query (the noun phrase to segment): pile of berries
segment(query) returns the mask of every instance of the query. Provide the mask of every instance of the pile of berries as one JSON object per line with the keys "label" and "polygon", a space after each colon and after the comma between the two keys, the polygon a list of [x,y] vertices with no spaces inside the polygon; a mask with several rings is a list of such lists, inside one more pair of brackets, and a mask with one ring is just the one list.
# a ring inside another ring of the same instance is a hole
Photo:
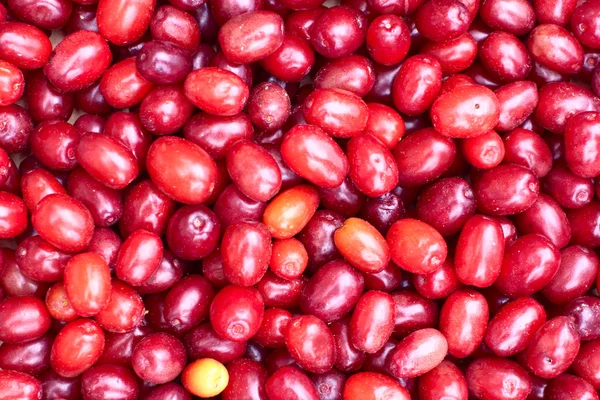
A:
{"label": "pile of berries", "polygon": [[317,0],[0,0],[0,400],[9,400],[373,400],[597,400],[600,387],[600,301],[599,295],[600,193],[600,0],[342,0],[342,4]]}

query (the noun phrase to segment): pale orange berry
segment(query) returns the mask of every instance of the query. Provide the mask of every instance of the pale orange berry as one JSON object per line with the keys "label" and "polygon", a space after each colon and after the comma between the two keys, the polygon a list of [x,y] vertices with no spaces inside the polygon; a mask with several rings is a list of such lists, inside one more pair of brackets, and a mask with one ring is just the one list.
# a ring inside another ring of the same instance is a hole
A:
{"label": "pale orange berry", "polygon": [[228,372],[224,365],[214,359],[206,358],[195,361],[187,366],[182,373],[182,382],[186,389],[191,393],[202,398],[207,398],[215,396],[219,394],[226,388],[229,381],[229,377]]}

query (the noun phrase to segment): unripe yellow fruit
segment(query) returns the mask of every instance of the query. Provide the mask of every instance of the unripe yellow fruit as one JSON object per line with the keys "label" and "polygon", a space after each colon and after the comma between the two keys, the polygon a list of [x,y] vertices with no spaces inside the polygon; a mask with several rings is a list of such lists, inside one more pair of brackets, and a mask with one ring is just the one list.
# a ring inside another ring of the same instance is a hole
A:
{"label": "unripe yellow fruit", "polygon": [[227,387],[229,380],[228,372],[224,365],[214,359],[206,358],[195,361],[187,366],[182,373],[182,383],[187,390],[194,395],[203,398],[207,398],[215,396],[219,394]]}

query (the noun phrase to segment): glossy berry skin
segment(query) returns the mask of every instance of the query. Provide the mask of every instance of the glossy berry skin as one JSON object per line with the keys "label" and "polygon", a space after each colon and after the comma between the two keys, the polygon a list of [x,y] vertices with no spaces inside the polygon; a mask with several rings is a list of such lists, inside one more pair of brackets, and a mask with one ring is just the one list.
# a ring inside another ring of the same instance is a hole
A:
{"label": "glossy berry skin", "polygon": [[99,400],[105,398],[105,396],[112,396],[115,398],[126,400],[131,400],[137,397],[139,390],[135,375],[131,370],[123,366],[108,364],[98,366],[94,366],[82,375],[82,392],[85,399],[94,400]]}
{"label": "glossy berry skin", "polygon": [[191,395],[178,383],[171,382],[162,385],[154,386],[151,390],[147,391],[145,395],[147,400],[157,400],[165,398],[169,398],[170,395],[174,400],[191,400]]}
{"label": "glossy berry skin", "polygon": [[380,272],[388,263],[390,258],[388,245],[381,234],[371,225],[365,221],[357,218],[351,218],[345,221],[344,225],[335,232],[334,237],[334,241],[338,250],[352,265],[363,272],[372,273]]}
{"label": "glossy berry skin", "polygon": [[468,389],[466,380],[462,372],[453,364],[449,361],[442,361],[437,367],[420,377],[419,382],[419,395],[422,400],[433,400],[443,398],[450,400],[456,400],[468,398]]}
{"label": "glossy berry skin", "polygon": [[199,113],[190,118],[184,127],[184,137],[188,140],[200,146],[216,160],[224,159],[229,149],[237,140],[248,139],[250,140],[253,136],[253,127],[250,118],[244,113],[239,113],[232,116],[216,116],[205,113]]}
{"label": "glossy berry skin", "polygon": [[530,169],[540,178],[546,176],[552,167],[552,156],[550,150],[547,145],[540,136],[533,132],[525,129],[516,128],[503,138],[505,150],[505,155],[503,163],[512,163],[524,166]]}
{"label": "glossy berry skin", "polygon": [[[168,196],[177,201],[187,204],[196,204],[204,202],[211,195],[217,172],[215,163],[203,149],[189,141],[175,137],[161,137],[153,143],[149,150],[146,163],[148,171],[153,183]],[[178,154],[177,158],[173,159],[172,154]]]}
{"label": "glossy berry skin", "polygon": [[549,284],[542,289],[542,294],[554,304],[562,305],[574,300],[580,296],[583,296],[592,285],[597,274],[598,268],[598,258],[595,252],[586,247],[576,245],[562,248],[559,268]]}
{"label": "glossy berry skin", "polygon": [[246,342],[235,342],[221,338],[212,328],[209,323],[204,323],[190,330],[183,338],[183,342],[191,359],[211,358],[222,363],[228,363],[242,357],[246,351]]}
{"label": "glossy berry skin", "polygon": [[0,137],[0,144],[5,152],[9,154],[17,153],[22,151],[26,148],[29,136],[33,130],[33,123],[26,110],[18,105],[11,105],[4,107],[0,107],[0,119],[3,123],[2,129],[0,131],[2,133],[2,137]]}
{"label": "glossy berry skin", "polygon": [[381,395],[390,396],[394,399],[403,400],[408,400],[411,398],[409,392],[396,381],[388,376],[379,373],[371,372],[362,372],[352,375],[346,382],[343,393],[343,399],[354,400],[362,399],[367,400],[377,400],[382,398]]}
{"label": "glossy berry skin", "polygon": [[223,228],[224,229],[235,222],[244,219],[255,221],[260,221],[266,207],[266,203],[255,201],[249,198],[239,191],[236,186],[232,184],[225,188],[218,198],[213,209]]}
{"label": "glossy berry skin", "polygon": [[309,94],[304,103],[303,110],[303,114],[307,122],[310,124],[318,126],[330,135],[334,137],[347,138],[355,135],[361,132],[366,126],[368,115],[368,109],[366,105],[357,95],[341,89],[318,89]]}
{"label": "glossy berry skin", "polygon": [[503,86],[494,91],[499,103],[500,111],[498,123],[495,128],[498,131],[508,131],[518,127],[532,114],[539,101],[537,87],[533,82],[527,81],[516,81]]}
{"label": "glossy berry skin", "polygon": [[108,187],[115,189],[122,189],[130,183],[137,177],[139,170],[135,157],[131,151],[124,145],[116,139],[103,135],[98,135],[93,133],[89,133],[82,136],[77,147],[76,154],[77,160],[90,175]]}
{"label": "glossy berry skin", "polygon": [[518,215],[516,219],[516,224],[521,234],[528,234],[537,233],[542,235],[549,239],[557,248],[563,248],[569,243],[571,236],[571,228],[566,215],[557,202],[545,194],[540,194],[537,201],[528,209],[524,212]]}
{"label": "glossy berry skin", "polygon": [[403,269],[413,273],[417,273],[422,274],[432,272],[440,267],[445,260],[447,255],[447,247],[445,242],[441,235],[433,228],[429,225],[418,220],[412,219],[402,219],[393,224],[390,228],[386,236],[386,240],[389,246],[390,250],[391,259]]}
{"label": "glossy berry skin", "polygon": [[254,126],[261,130],[270,132],[278,129],[282,127],[288,118],[291,110],[290,100],[289,96],[283,87],[274,82],[264,82],[252,88],[248,104],[248,114]]}
{"label": "glossy berry skin", "polygon": [[526,349],[535,333],[546,321],[546,313],[541,304],[529,297],[523,297],[509,302],[492,318],[486,331],[484,340],[487,346],[496,354],[501,357],[508,357],[516,354]]}
{"label": "glossy berry skin", "polygon": [[[66,122],[58,121],[49,121],[41,124],[33,131],[29,139],[30,146],[32,151],[38,160],[46,167],[53,170],[72,170],[76,165],[75,152],[78,145],[80,135],[74,127]],[[52,152],[47,151],[48,148],[53,148]]]}
{"label": "glossy berry skin", "polygon": [[390,192],[398,183],[398,170],[393,155],[381,142],[371,135],[361,134],[352,138],[348,144],[347,148],[350,170],[350,175],[355,185],[362,192],[371,197],[376,197]]}
{"label": "glossy berry skin", "polygon": [[230,146],[227,155],[227,168],[229,175],[240,191],[253,200],[265,202],[269,200],[279,192],[281,185],[281,173],[277,164],[273,157],[262,147],[249,141],[239,141]]}
{"label": "glossy berry skin", "polygon": [[0,394],[15,400],[191,400],[196,397],[229,400],[468,400],[597,400],[600,387],[600,300],[597,295],[600,239],[600,143],[596,138],[600,111],[600,6],[591,0],[349,0],[328,4],[305,0],[0,0]]}
{"label": "glossy berry skin", "polygon": [[131,360],[133,369],[138,376],[144,380],[156,384],[161,384],[172,381],[181,373],[184,368],[187,359],[185,348],[179,339],[165,333],[155,333],[145,337],[134,348]]}
{"label": "glossy berry skin", "polygon": [[313,50],[309,43],[304,39],[288,32],[285,32],[282,45],[272,53],[260,61],[260,65],[275,78],[288,82],[299,82],[309,74],[315,62],[315,55]]}
{"label": "glossy berry skin", "polygon": [[42,382],[42,387],[45,395],[49,397],[56,396],[66,396],[63,398],[72,398],[80,396],[81,382],[79,378],[66,378],[61,376],[50,370],[41,373],[39,377]]}
{"label": "glossy berry skin", "polygon": [[32,280],[22,273],[15,260],[15,252],[5,247],[2,252],[3,264],[4,264],[3,269],[0,273],[0,287],[2,290],[4,295],[12,297],[25,296],[34,296],[39,298],[43,298],[44,294],[48,287],[48,284]]}
{"label": "glossy berry skin", "polygon": [[55,30],[63,27],[66,23],[72,10],[72,6],[71,2],[65,1],[52,1],[40,3],[28,0],[10,0],[8,7],[12,14],[19,19],[41,29]]}
{"label": "glossy berry skin", "polygon": [[373,60],[383,65],[392,65],[396,64],[404,59],[408,52],[410,47],[410,33],[406,24],[400,17],[393,15],[381,15],[371,22],[367,31],[366,42],[369,53]]}
{"label": "glossy berry skin", "polygon": [[319,400],[319,395],[311,379],[299,369],[293,366],[284,366],[278,370],[267,379],[265,387],[269,400]]}
{"label": "glossy berry skin", "polygon": [[324,207],[333,211],[345,217],[351,217],[357,215],[357,214],[363,206],[365,202],[365,196],[358,190],[349,177],[346,177],[340,186],[331,189],[321,188],[318,191],[321,197],[321,203]]}
{"label": "glossy berry skin", "polygon": [[600,100],[588,89],[575,84],[564,82],[552,82],[540,88],[539,95],[539,105],[533,113],[534,120],[544,128],[554,133],[560,134],[564,132],[567,121],[574,114],[587,111],[600,111]]}
{"label": "glossy berry skin", "polygon": [[191,274],[182,279],[176,283],[170,288],[164,301],[163,315],[166,323],[171,331],[178,334],[184,333],[197,326],[208,317],[210,304],[214,297],[214,290],[210,285],[207,279],[199,275]]}
{"label": "glossy berry skin", "polygon": [[59,250],[44,240],[39,236],[32,236],[22,241],[17,248],[15,252],[16,261],[22,273],[32,279],[43,282],[53,282],[60,281],[63,276],[63,272],[72,255]]}
{"label": "glossy berry skin", "polygon": [[324,322],[313,316],[306,315],[293,318],[289,321],[284,335],[287,349],[294,358],[305,370],[315,373],[322,373],[330,370],[333,366],[335,359],[334,340],[330,330]]}
{"label": "glossy berry skin", "polygon": [[79,319],[65,325],[58,334],[53,344],[51,354],[51,361],[52,369],[58,374],[64,377],[69,378],[74,377],[79,375],[91,367],[100,357],[104,348],[105,338],[103,331],[97,323],[88,319]]}
{"label": "glossy berry skin", "polygon": [[[557,72],[567,74],[574,74],[581,70],[583,62],[583,49],[570,32],[559,26],[551,24],[543,24],[535,28],[531,33],[527,41],[528,48],[534,60],[546,67]],[[551,48],[554,51],[548,52]]]}
{"label": "glossy berry skin", "polygon": [[367,103],[369,110],[369,116],[364,132],[369,134],[379,140],[391,150],[396,146],[405,133],[406,129],[404,121],[400,115],[392,108],[383,104],[377,103]]}
{"label": "glossy berry skin", "polygon": [[[149,26],[152,16],[152,12],[156,2],[155,0],[137,0],[133,1],[113,0],[103,0],[98,2],[97,16],[98,28],[103,37],[115,44],[119,46],[124,46],[135,42],[140,39]],[[124,16],[121,18],[115,18],[115,16]]]}
{"label": "glossy berry skin", "polygon": [[132,152],[137,161],[139,171],[144,171],[146,167],[146,154],[151,143],[150,136],[143,126],[137,114],[133,113],[116,112],[107,119],[104,128],[103,133],[118,140],[120,142]]}
{"label": "glossy berry skin", "polygon": [[356,349],[364,351],[367,353],[375,353],[381,349],[390,338],[394,328],[394,314],[395,304],[392,296],[386,293],[375,291],[369,291],[360,298],[354,311],[350,323],[350,339],[352,344]]}
{"label": "glossy berry skin", "polygon": [[43,301],[35,297],[14,297],[6,299],[0,302],[0,314],[2,317],[2,322],[0,325],[0,340],[7,343],[20,343],[41,337],[50,327],[50,316],[45,306]]}
{"label": "glossy berry skin", "polygon": [[254,62],[260,60],[273,53],[283,43],[284,33],[283,19],[278,14],[268,11],[255,11],[234,17],[225,23],[219,32],[219,42],[220,46],[229,61],[239,64],[244,64]]}
{"label": "glossy berry skin", "polygon": [[459,232],[475,212],[475,203],[472,190],[469,184],[464,180],[457,177],[442,179],[424,188],[421,192],[416,205],[417,214],[420,220],[429,224],[445,237]]}
{"label": "glossy berry skin", "polygon": [[452,164],[456,156],[457,152],[456,145],[453,140],[440,134],[432,128],[421,129],[406,137],[394,148],[393,153],[397,165],[398,173],[398,183],[403,187],[416,187],[430,182],[442,175]]}
{"label": "glossy berry skin", "polygon": [[453,356],[459,358],[464,358],[472,354],[482,342],[488,326],[489,310],[487,302],[483,295],[473,290],[457,290],[450,295],[446,300],[440,312],[440,330],[447,340],[448,344],[448,352]]}
{"label": "glossy berry skin", "polygon": [[572,365],[573,371],[580,377],[586,380],[596,388],[600,387],[600,382],[598,372],[598,364],[596,356],[600,342],[599,340],[593,340],[595,341],[584,342],[581,347],[580,351]]}
{"label": "glossy berry skin", "polygon": [[550,400],[560,400],[567,399],[571,396],[577,396],[577,398],[589,400],[594,400],[598,398],[598,395],[593,386],[583,379],[573,375],[567,374],[563,374],[552,380],[546,389],[547,395]]}
{"label": "glossy berry skin", "polygon": [[375,78],[375,74],[372,62],[368,58],[357,55],[351,55],[343,58],[330,61],[319,69],[315,76],[313,84],[316,89],[342,89],[353,93],[360,97],[362,97],[370,91],[374,84]]}
{"label": "glossy berry skin", "polygon": [[42,398],[42,386],[40,381],[32,376],[25,373],[9,370],[2,370],[0,373],[0,388],[4,396],[8,399],[12,400],[12,399],[35,400]]}
{"label": "glossy berry skin", "polygon": [[477,178],[474,183],[473,188],[478,210],[489,215],[510,215],[522,212],[529,208],[537,199],[539,192],[539,181],[533,172],[527,168],[514,164],[508,164],[504,165],[500,165],[491,169],[483,171]]}
{"label": "glossy berry skin", "polygon": [[562,26],[567,25],[577,5],[577,2],[570,0],[558,2],[552,2],[545,0],[535,0],[534,5],[538,23],[551,23]]}
{"label": "glossy berry skin", "polygon": [[315,51],[328,58],[338,58],[349,55],[358,49],[365,39],[367,28],[366,18],[360,12],[344,5],[330,8],[322,13],[320,17],[316,20],[311,29],[311,42]]}
{"label": "glossy berry skin", "polygon": [[67,194],[67,192],[60,182],[49,172],[42,168],[38,168],[24,175],[21,179],[21,189],[24,201],[30,211],[34,211],[39,201],[50,194]]}
{"label": "glossy berry skin", "polygon": [[109,332],[123,333],[132,331],[139,326],[142,321],[144,313],[144,305],[141,296],[130,286],[114,278],[111,282],[110,300],[105,308],[94,316],[95,320],[102,326],[102,328]]}
{"label": "glossy berry skin", "polygon": [[193,65],[189,52],[177,45],[167,42],[156,40],[146,43],[140,52],[136,57],[136,69],[143,78],[152,83],[159,84],[174,84],[183,81],[188,73],[191,72]]}
{"label": "glossy berry skin", "polygon": [[37,376],[42,372],[50,368],[50,352],[54,336],[51,334],[46,334],[37,339],[32,340],[24,343],[15,344],[3,343],[0,349],[0,366],[5,370],[12,370]]}
{"label": "glossy berry skin", "polygon": [[18,22],[5,22],[0,29],[0,46],[3,56],[3,60],[9,62],[22,69],[30,70],[42,68],[49,61],[52,51],[52,45],[49,39],[43,31],[29,24]]}
{"label": "glossy berry skin", "polygon": [[461,285],[457,278],[453,263],[447,259],[445,263],[438,269],[432,273],[413,276],[413,284],[417,292],[422,296],[429,299],[439,299],[444,298],[457,289]]}
{"label": "glossy berry skin", "polygon": [[193,112],[193,105],[185,95],[181,87],[177,85],[169,86],[155,86],[143,100],[140,106],[140,119],[144,127],[153,134],[160,135],[166,135],[174,133],[182,127]]}
{"label": "glossy berry skin", "polygon": [[415,23],[416,27],[421,34],[428,39],[437,42],[455,39],[466,31],[471,21],[467,7],[458,1],[437,0],[428,2],[418,9],[415,18]]}
{"label": "glossy berry skin", "polygon": [[19,100],[23,94],[25,87],[25,83],[23,74],[17,67],[10,63],[4,61],[0,61],[0,106],[7,106],[13,104]]}
{"label": "glossy berry skin", "polygon": [[532,61],[524,44],[515,36],[505,32],[493,32],[482,42],[480,54],[480,59],[486,71],[494,78],[501,82],[512,82],[524,80],[528,75],[532,68]]}
{"label": "glossy berry skin", "polygon": [[461,232],[459,237],[454,260],[457,279],[465,284],[477,287],[487,287],[493,284],[499,276],[504,256],[505,244],[501,225],[495,219],[481,215],[475,215],[467,221]]}
{"label": "glossy berry skin", "polygon": [[239,113],[245,105],[249,97],[249,88],[243,80],[233,73],[220,68],[212,67],[200,69],[192,72],[186,78],[184,86],[185,95],[193,104],[202,110],[214,115],[229,116]]}
{"label": "glossy berry skin", "polygon": [[398,196],[391,192],[375,198],[366,198],[364,209],[360,212],[359,216],[374,226],[377,230],[383,234],[386,234],[392,224],[403,216],[405,212],[402,201]]}
{"label": "glossy berry skin", "polygon": [[270,308],[265,310],[263,321],[259,330],[252,340],[264,347],[269,348],[280,348],[285,347],[285,340],[284,338],[285,330],[289,321],[292,317],[292,315],[289,311],[279,308]]}
{"label": "glossy berry skin", "polygon": [[460,138],[476,137],[492,129],[497,124],[500,111],[498,101],[495,95],[491,90],[479,85],[471,85],[456,88],[448,92],[441,94],[434,102],[430,110],[430,115],[434,128],[441,134],[449,137]]}
{"label": "glossy berry skin", "polygon": [[494,0],[483,3],[480,12],[480,16],[486,24],[496,30],[503,30],[511,33],[517,36],[523,35],[532,30],[535,25],[535,14],[532,5],[526,1],[518,0]]}
{"label": "glossy berry skin", "polygon": [[548,379],[553,378],[566,371],[575,359],[580,347],[580,341],[579,336],[572,323],[568,317],[561,316],[552,319],[545,323],[536,333],[532,338],[524,357],[526,364],[532,371],[535,375]]}
{"label": "glossy berry skin", "polygon": [[295,238],[285,239],[277,240],[273,242],[271,259],[269,267],[274,273],[280,277],[287,279],[296,279],[300,277],[306,269],[308,262],[308,254],[302,242]]}
{"label": "glossy berry skin", "polygon": [[349,172],[348,160],[339,145],[317,126],[309,125],[297,125],[285,134],[281,148],[282,157],[285,162],[294,172],[318,186],[326,188],[333,188],[340,185]]}
{"label": "glossy berry skin", "polygon": [[335,346],[335,368],[346,373],[354,373],[358,371],[363,367],[366,357],[365,352],[357,349],[352,345],[350,337],[350,318],[344,318],[329,325],[329,327],[333,335]]}
{"label": "glossy berry skin", "polygon": [[107,227],[112,225],[118,221],[122,214],[122,202],[120,193],[113,189],[107,187],[96,180],[82,168],[77,168],[70,173],[67,182],[67,187],[70,195],[84,204],[88,209],[92,215],[95,225],[99,227]]}
{"label": "glossy berry skin", "polygon": [[409,378],[419,376],[430,371],[441,363],[445,356],[448,348],[447,342],[445,338],[437,329],[427,328],[416,331],[409,335],[397,344],[388,357],[386,362],[386,366],[394,377],[401,378]]}
{"label": "glossy berry skin", "polygon": [[119,222],[121,234],[126,237],[137,229],[143,229],[161,235],[165,232],[169,220],[175,209],[175,202],[156,187],[156,185],[149,180],[144,180],[134,186],[124,200],[123,205],[123,214]]}
{"label": "glossy berry skin", "polygon": [[[466,372],[466,379],[470,392],[478,399],[500,400],[509,398],[525,400],[531,389],[531,380],[525,370],[513,361],[496,357],[484,357],[476,360],[471,363]],[[510,385],[505,384],[510,381]]]}
{"label": "glossy berry skin", "polygon": [[477,46],[470,34],[464,33],[457,38],[452,40],[440,42],[427,42],[421,49],[422,53],[436,58],[440,63],[444,75],[446,75],[460,72],[472,65],[476,58],[477,54]]}
{"label": "glossy berry skin", "polygon": [[84,317],[89,317],[94,315],[101,311],[108,305],[111,293],[110,271],[105,261],[99,254],[91,253],[80,253],[69,260],[65,269],[64,275],[65,289],[69,302],[78,315]]}
{"label": "glossy berry skin", "polygon": [[530,295],[540,290],[550,282],[558,270],[560,261],[560,255],[559,251],[551,242],[541,235],[533,234],[529,234],[521,237],[506,249],[499,277],[495,282],[495,286],[503,292],[511,297],[517,297]]}
{"label": "glossy berry skin", "polygon": [[417,55],[407,59],[402,65],[398,74],[394,80],[392,88],[392,95],[395,107],[401,112],[407,115],[414,116],[419,115],[426,111],[433,103],[441,90],[442,84],[442,69],[440,63],[433,57],[422,55]]}
{"label": "glossy berry skin", "polygon": [[70,197],[60,194],[52,194],[43,198],[38,204],[32,216],[32,223],[37,232],[48,242],[61,250],[69,252],[76,252],[84,250],[88,245],[92,237],[94,226],[92,216],[82,203]]}
{"label": "glossy berry skin", "polygon": [[70,322],[74,320],[78,317],[76,312],[70,304],[63,283],[59,282],[49,288],[45,300],[46,306],[51,316],[58,321],[65,322]]}
{"label": "glossy berry skin", "polygon": [[6,238],[4,239],[12,238],[22,233],[26,230],[28,217],[27,208],[25,202],[13,194],[6,192],[0,192],[0,212],[3,217],[2,221],[0,223],[0,238]]}
{"label": "glossy berry skin", "polygon": [[152,83],[143,76],[136,67],[136,58],[131,57],[115,64],[104,73],[101,79],[99,88],[100,92],[108,104],[115,108],[122,109],[131,107],[140,103],[152,88]]}
{"label": "glossy berry skin", "polygon": [[267,227],[272,237],[279,239],[285,239],[293,237],[297,234],[306,226],[317,209],[319,205],[319,194],[313,186],[309,185],[299,185],[278,194],[269,204],[264,211],[263,216],[263,222]]}
{"label": "glossy berry skin", "polygon": [[231,285],[224,288],[216,295],[212,302],[210,309],[210,320],[213,327],[219,336],[232,341],[239,342],[246,341],[256,334],[260,327],[263,318],[264,310],[264,303],[262,297],[256,289],[236,286]]}
{"label": "glossy berry skin", "polygon": [[597,159],[598,143],[597,135],[599,131],[600,113],[594,112],[584,112],[579,114],[568,120],[565,129],[565,159],[570,170],[578,176],[585,178],[590,178],[595,176],[600,173]]}
{"label": "glossy berry skin", "polygon": [[209,254],[216,248],[221,231],[219,222],[213,211],[202,205],[196,205],[194,206],[185,206],[177,210],[170,219],[167,229],[167,242],[171,250],[179,257],[186,260],[195,260],[203,258]]}
{"label": "glossy berry skin", "polygon": [[223,272],[228,281],[234,284],[242,286],[253,286],[261,280],[267,270],[269,262],[271,258],[271,236],[266,226],[260,223],[249,221],[240,221],[229,226],[224,233],[221,246],[221,254],[223,261]]}
{"label": "glossy berry skin", "polygon": [[570,210],[567,216],[573,229],[572,230],[572,243],[587,246],[595,247],[597,239],[593,231],[595,225],[597,220],[596,218],[598,209],[598,203],[594,201],[579,209],[574,210]]}
{"label": "glossy berry skin", "polygon": [[88,31],[78,31],[68,36],[58,45],[54,51],[54,55],[49,62],[44,68],[44,72],[52,84],[58,89],[65,92],[70,92],[86,88],[96,81],[109,66],[112,60],[112,56],[108,45],[100,35],[94,32]]}
{"label": "glossy berry skin", "polygon": [[343,260],[334,260],[324,265],[310,278],[303,291],[300,300],[300,308],[304,313],[314,315],[326,322],[338,320],[350,312],[361,296],[364,286],[364,278],[360,273]]}
{"label": "glossy berry skin", "polygon": [[265,306],[270,307],[293,308],[299,305],[303,288],[306,286],[307,278],[303,277],[292,280],[287,280],[279,277],[269,271],[268,271],[258,284],[257,288],[264,300]]}

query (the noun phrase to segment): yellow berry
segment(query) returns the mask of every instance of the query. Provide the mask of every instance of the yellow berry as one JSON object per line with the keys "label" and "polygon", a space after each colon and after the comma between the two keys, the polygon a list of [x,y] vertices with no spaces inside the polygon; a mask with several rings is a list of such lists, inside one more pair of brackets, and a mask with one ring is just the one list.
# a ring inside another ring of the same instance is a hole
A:
{"label": "yellow berry", "polygon": [[182,383],[189,392],[196,396],[203,398],[207,398],[215,396],[221,393],[227,386],[229,379],[228,371],[222,363],[210,358],[196,360],[185,368],[182,375]]}

